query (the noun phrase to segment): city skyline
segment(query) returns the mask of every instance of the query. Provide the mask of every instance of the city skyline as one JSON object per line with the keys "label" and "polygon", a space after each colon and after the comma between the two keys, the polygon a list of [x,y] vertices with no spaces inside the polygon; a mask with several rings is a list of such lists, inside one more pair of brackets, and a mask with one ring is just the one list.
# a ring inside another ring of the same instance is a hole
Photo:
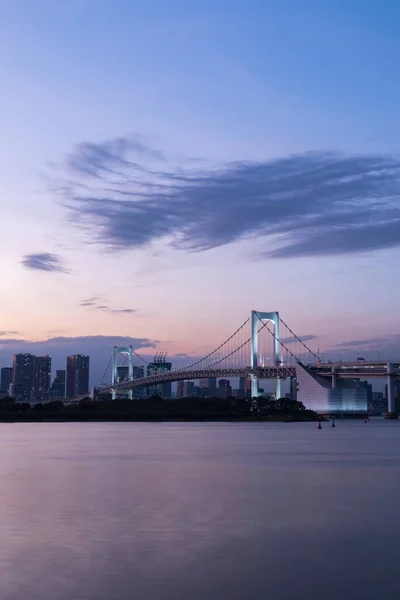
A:
{"label": "city skyline", "polygon": [[297,3],[289,0],[276,7],[266,1],[206,3],[189,9],[179,1],[143,3],[84,0],[63,6],[44,0],[36,2],[0,0],[0,71],[2,76],[0,164],[3,215],[2,302],[0,366],[10,366],[10,358],[16,351],[53,356],[53,371],[65,365],[66,354],[89,354],[95,386],[115,345],[131,345],[148,357],[165,350],[174,362],[200,356],[217,346],[254,310],[277,310],[311,346],[328,355],[400,358],[397,309],[398,285],[392,271],[398,257],[400,166],[396,121],[400,86],[393,76],[400,50],[394,25],[400,10],[388,1],[378,11],[359,2]]}

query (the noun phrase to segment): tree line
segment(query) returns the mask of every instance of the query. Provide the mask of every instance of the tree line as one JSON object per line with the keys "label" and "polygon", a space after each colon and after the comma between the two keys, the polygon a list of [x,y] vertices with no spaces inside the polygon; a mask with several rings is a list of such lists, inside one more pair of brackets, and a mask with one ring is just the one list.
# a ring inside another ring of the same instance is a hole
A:
{"label": "tree line", "polygon": [[301,402],[285,398],[274,400],[263,398],[244,399],[212,397],[206,398],[188,397],[171,400],[166,400],[159,396],[154,396],[146,398],[131,400],[127,399],[111,400],[110,396],[97,401],[85,397],[78,403],[66,404],[58,400],[30,405],[29,403],[18,403],[12,398],[4,398],[0,400],[0,421],[123,421],[168,420],[299,420],[314,420],[318,418],[317,414],[305,408]]}

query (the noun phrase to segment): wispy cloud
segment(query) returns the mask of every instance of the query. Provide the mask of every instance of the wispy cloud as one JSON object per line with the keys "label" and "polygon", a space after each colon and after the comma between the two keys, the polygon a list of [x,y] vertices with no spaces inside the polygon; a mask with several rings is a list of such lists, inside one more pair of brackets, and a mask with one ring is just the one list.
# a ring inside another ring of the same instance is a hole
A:
{"label": "wispy cloud", "polygon": [[98,296],[84,299],[79,303],[79,307],[89,308],[118,315],[119,314],[133,314],[139,312],[134,308],[116,308],[112,307],[105,303],[101,297]]}
{"label": "wispy cloud", "polygon": [[312,152],[264,161],[242,161],[221,165],[180,168],[172,167],[166,159],[158,168],[156,160],[166,157],[146,147],[141,153],[129,137],[98,144],[82,143],[67,157],[64,166],[68,183],[62,189],[63,201],[77,222],[84,224],[100,244],[116,250],[143,247],[156,240],[165,239],[175,248],[197,252],[221,246],[247,238],[260,238],[266,243],[261,256],[272,258],[288,258],[302,256],[348,254],[392,247],[400,245],[400,160],[394,157],[375,154],[351,156],[333,152]]}
{"label": "wispy cloud", "polygon": [[24,267],[28,269],[35,270],[50,272],[57,272],[66,273],[68,272],[63,263],[62,259],[58,255],[50,253],[33,253],[31,254],[27,254],[23,256],[21,262]]}
{"label": "wispy cloud", "polygon": [[288,344],[295,343],[299,340],[303,342],[307,342],[315,339],[317,337],[314,335],[309,334],[309,335],[298,336],[298,338],[294,337],[289,337],[281,339],[281,343]]}
{"label": "wispy cloud", "polygon": [[394,334],[389,336],[383,337],[372,338],[352,340],[341,343],[336,345],[336,347],[341,348],[357,348],[361,347],[366,348],[370,347],[373,349],[383,346],[387,347],[387,346],[400,344],[400,334]]}
{"label": "wispy cloud", "polygon": [[96,306],[97,302],[101,299],[98,297],[90,297],[92,298],[83,299],[79,304],[80,307],[91,307]]}
{"label": "wispy cloud", "polygon": [[20,335],[20,332],[18,331],[0,331],[0,337],[3,337],[13,335]]}

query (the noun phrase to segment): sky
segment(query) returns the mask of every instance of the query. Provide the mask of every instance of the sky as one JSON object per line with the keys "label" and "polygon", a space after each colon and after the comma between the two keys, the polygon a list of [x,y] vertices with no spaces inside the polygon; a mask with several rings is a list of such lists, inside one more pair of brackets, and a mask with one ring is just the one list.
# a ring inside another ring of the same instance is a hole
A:
{"label": "sky", "polygon": [[148,356],[160,349],[174,355],[201,356],[218,345],[248,317],[251,310],[278,311],[293,330],[327,355],[340,352],[400,359],[397,265],[400,241],[399,64],[400,59],[399,6],[396,1],[286,0],[206,0],[197,3],[178,0],[68,0],[0,0],[0,95],[1,311],[0,366],[7,366],[16,350],[52,354],[54,367],[61,368],[69,352],[91,352],[93,385],[101,375],[115,344],[130,343]]}

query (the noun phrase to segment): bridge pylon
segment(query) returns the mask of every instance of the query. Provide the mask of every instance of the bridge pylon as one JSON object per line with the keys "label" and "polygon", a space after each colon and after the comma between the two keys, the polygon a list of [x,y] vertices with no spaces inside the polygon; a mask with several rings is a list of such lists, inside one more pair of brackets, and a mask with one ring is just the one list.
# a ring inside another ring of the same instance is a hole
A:
{"label": "bridge pylon", "polygon": [[[132,346],[124,347],[118,346],[114,346],[113,350],[112,371],[112,382],[111,386],[112,400],[115,400],[117,397],[117,391],[116,386],[119,382],[118,373],[118,359],[119,355],[123,355],[127,356],[128,360],[128,377],[129,381],[133,381],[133,350]],[[131,400],[133,396],[133,391],[128,389],[126,393]]]}
{"label": "bridge pylon", "polygon": [[[257,370],[259,366],[258,353],[258,331],[259,321],[263,322],[267,321],[272,323],[274,327],[274,361],[276,366],[282,366],[282,361],[280,345],[280,324],[279,313],[278,311],[268,312],[264,312],[252,310],[251,317],[251,367],[253,372],[251,375],[251,394],[253,398],[259,396]],[[281,380],[277,377],[275,380],[275,395],[276,399],[281,398]]]}

